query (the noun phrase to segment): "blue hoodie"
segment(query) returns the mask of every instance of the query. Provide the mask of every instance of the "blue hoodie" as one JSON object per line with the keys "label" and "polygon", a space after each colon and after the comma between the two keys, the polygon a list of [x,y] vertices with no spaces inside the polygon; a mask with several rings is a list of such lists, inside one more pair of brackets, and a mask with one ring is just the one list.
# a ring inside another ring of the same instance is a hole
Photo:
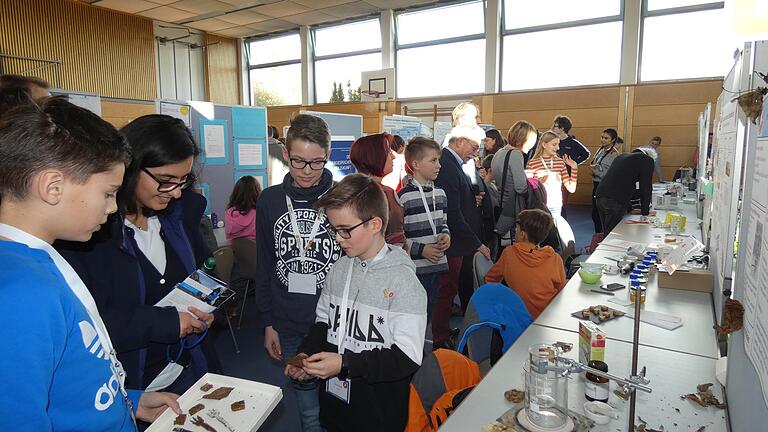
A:
{"label": "blue hoodie", "polygon": [[[257,251],[257,270],[255,284],[263,326],[272,326],[277,331],[303,336],[314,322],[316,305],[328,271],[342,254],[341,248],[327,228],[327,219],[322,223],[303,268],[300,268],[299,253],[285,199],[286,195],[291,198],[300,232],[301,240],[306,244],[318,213],[313,204],[332,187],[333,181],[330,171],[325,168],[319,184],[310,188],[295,188],[290,173],[285,176],[282,184],[272,186],[264,190],[257,203],[256,237]],[[288,292],[288,275],[291,271],[316,275],[316,291],[315,295]]]}
{"label": "blue hoodie", "polygon": [[[0,431],[135,431],[128,407],[120,392],[118,382],[111,369],[109,358],[103,353],[94,327],[85,308],[72,291],[48,254],[19,243],[0,240],[0,290],[4,303],[5,327],[3,342],[0,346],[0,381],[4,389],[0,394]],[[142,392],[130,391],[129,395],[135,407]]]}

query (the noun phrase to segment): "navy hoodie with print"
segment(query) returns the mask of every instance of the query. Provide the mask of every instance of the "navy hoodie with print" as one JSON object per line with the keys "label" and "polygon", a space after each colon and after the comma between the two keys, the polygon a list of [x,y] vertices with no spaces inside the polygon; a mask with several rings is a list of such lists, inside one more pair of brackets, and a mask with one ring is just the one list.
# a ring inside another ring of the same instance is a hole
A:
{"label": "navy hoodie with print", "polygon": [[[255,283],[263,325],[273,327],[276,331],[304,335],[315,320],[315,308],[328,271],[342,254],[340,246],[327,230],[327,218],[323,220],[311,248],[306,253],[306,258],[303,263],[299,259],[300,253],[293,230],[285,196],[291,198],[302,241],[306,246],[314,223],[319,213],[313,206],[317,199],[329,190],[333,183],[331,172],[324,168],[320,182],[312,188],[297,188],[290,174],[286,174],[282,183],[268,188],[260,195],[257,205],[256,236],[258,269]],[[288,285],[289,272],[316,275],[316,291],[314,295],[289,292]]]}

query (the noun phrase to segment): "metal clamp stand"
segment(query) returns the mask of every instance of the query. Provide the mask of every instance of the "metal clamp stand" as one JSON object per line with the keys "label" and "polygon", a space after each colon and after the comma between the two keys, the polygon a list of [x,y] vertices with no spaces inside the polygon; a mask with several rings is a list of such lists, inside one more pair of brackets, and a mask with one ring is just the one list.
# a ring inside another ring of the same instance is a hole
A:
{"label": "metal clamp stand", "polygon": [[[632,379],[636,379],[647,383],[648,381],[645,377],[646,368],[644,366],[640,376],[638,373],[638,362],[639,340],[641,305],[641,301],[639,292],[635,299],[634,328],[632,346],[632,356],[631,375]],[[635,430],[636,393],[633,388],[624,388],[625,395],[629,391],[630,401],[630,405],[628,425],[628,431],[631,432]]]}

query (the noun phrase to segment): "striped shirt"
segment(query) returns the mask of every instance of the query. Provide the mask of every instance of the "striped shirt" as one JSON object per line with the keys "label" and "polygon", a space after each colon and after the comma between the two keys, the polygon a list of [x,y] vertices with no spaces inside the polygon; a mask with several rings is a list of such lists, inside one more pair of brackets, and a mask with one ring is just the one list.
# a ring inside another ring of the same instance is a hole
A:
{"label": "striped shirt", "polygon": [[416,266],[416,274],[428,274],[447,271],[448,266],[445,254],[436,265],[424,258],[422,254],[425,245],[437,243],[437,239],[430,222],[429,215],[431,215],[437,234],[450,233],[446,222],[447,202],[447,197],[444,191],[431,183],[422,186],[428,209],[424,207],[424,201],[418,188],[414,183],[413,179],[409,176],[405,185],[398,193],[399,201],[404,213],[404,231],[406,239],[406,245],[410,246],[410,255]]}
{"label": "striped shirt", "polygon": [[563,186],[571,193],[575,192],[577,182],[578,168],[572,168],[570,176],[563,158],[556,156],[548,158],[541,156],[529,160],[525,170],[528,176],[541,179],[547,194],[547,207],[552,208],[558,208],[562,207],[563,203],[561,188]]}

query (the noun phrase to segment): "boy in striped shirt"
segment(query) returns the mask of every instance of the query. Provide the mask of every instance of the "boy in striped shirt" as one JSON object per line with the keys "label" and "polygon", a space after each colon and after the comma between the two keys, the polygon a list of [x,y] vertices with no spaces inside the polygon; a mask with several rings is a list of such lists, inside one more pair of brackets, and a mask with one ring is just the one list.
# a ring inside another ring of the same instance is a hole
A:
{"label": "boy in striped shirt", "polygon": [[414,174],[408,177],[404,186],[397,194],[404,213],[404,231],[406,239],[405,247],[414,261],[418,278],[426,290],[428,302],[427,315],[430,320],[439,289],[439,274],[449,269],[444,251],[450,246],[450,233],[446,221],[447,199],[445,192],[433,184],[440,171],[441,148],[438,143],[431,139],[423,137],[415,137],[409,141],[404,152],[405,161]]}

